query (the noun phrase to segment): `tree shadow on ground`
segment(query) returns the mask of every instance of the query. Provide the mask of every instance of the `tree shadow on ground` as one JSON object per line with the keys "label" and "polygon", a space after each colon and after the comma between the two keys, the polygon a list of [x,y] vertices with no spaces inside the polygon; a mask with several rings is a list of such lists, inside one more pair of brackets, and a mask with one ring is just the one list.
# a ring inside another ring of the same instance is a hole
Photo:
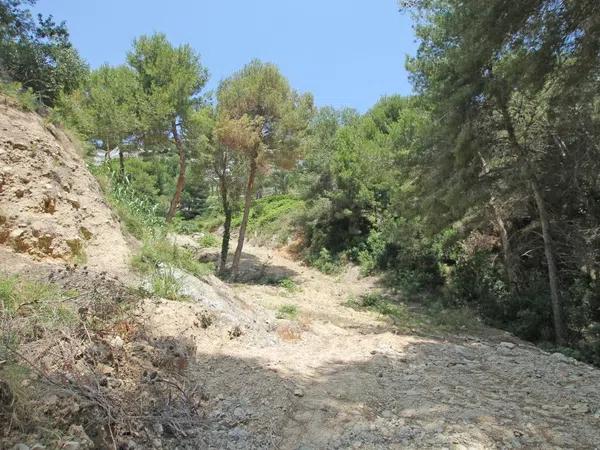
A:
{"label": "tree shadow on ground", "polygon": [[[115,442],[119,449],[131,439],[145,445],[159,439],[163,448],[433,448],[449,447],[476,448],[518,447],[537,448],[555,447],[592,448],[600,438],[594,415],[569,408],[584,401],[592,412],[600,408],[600,395],[595,388],[600,382],[600,372],[591,368],[550,363],[550,355],[519,347],[506,354],[497,352],[495,348],[475,342],[459,345],[443,341],[406,339],[392,340],[383,347],[363,348],[364,354],[343,351],[334,359],[317,361],[297,373],[292,359],[280,365],[279,361],[220,354],[204,354],[201,343],[193,353],[189,339],[170,337],[132,346],[106,364],[115,368],[107,383],[89,379],[90,388],[83,388],[71,381],[66,383],[52,409],[38,409],[38,414],[60,415],[67,425],[81,425],[101,449],[110,442],[106,426],[98,428],[103,422],[112,421]],[[564,390],[556,383],[561,377],[577,389]],[[65,380],[64,370],[48,374],[49,379]],[[79,403],[78,413],[64,413],[71,402]],[[299,343],[282,343],[292,352]],[[245,345],[244,337],[239,337],[239,345]]]}
{"label": "tree shadow on ground", "polygon": [[[239,273],[235,281],[237,283],[255,285],[278,285],[281,281],[298,275],[297,272],[287,267],[272,264],[270,260],[263,260],[252,254],[243,252],[240,260]],[[217,265],[219,254],[218,250],[205,250],[200,258],[203,262],[211,262]],[[230,255],[228,269],[221,278],[227,281],[232,281],[231,278],[230,266],[233,255]]]}
{"label": "tree shadow on ground", "polygon": [[[580,389],[564,393],[556,384],[556,365],[548,365],[548,355],[525,352],[508,355],[491,354],[489,349],[470,344],[460,346],[440,341],[405,342],[404,348],[380,352],[376,348],[361,357],[359,361],[331,360],[307,373],[296,374],[281,370],[262,360],[198,354],[198,364],[211,369],[198,375],[210,399],[206,405],[206,421],[203,425],[205,431],[199,444],[208,448],[222,446],[256,448],[349,448],[353,446],[369,448],[435,448],[462,445],[468,448],[509,446],[542,447],[554,446],[582,448],[590,446],[600,438],[593,416],[573,413],[567,418],[561,413],[566,405],[585,401],[599,409],[600,395],[593,389],[600,379],[598,372],[592,370],[587,379],[574,372],[573,378],[579,377]],[[521,366],[514,368],[515,358]]]}

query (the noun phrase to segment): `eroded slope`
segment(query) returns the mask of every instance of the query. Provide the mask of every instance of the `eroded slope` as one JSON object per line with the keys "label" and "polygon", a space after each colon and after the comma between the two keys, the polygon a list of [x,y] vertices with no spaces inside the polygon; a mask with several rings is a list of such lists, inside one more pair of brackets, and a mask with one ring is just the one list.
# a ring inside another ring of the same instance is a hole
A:
{"label": "eroded slope", "polygon": [[0,98],[0,243],[17,252],[27,254],[35,258],[85,262],[91,267],[118,272],[124,268],[129,257],[129,251],[118,222],[103,198],[98,183],[87,169],[73,142],[62,131],[51,125],[45,123],[43,118],[34,113],[22,111],[12,105],[10,99]]}

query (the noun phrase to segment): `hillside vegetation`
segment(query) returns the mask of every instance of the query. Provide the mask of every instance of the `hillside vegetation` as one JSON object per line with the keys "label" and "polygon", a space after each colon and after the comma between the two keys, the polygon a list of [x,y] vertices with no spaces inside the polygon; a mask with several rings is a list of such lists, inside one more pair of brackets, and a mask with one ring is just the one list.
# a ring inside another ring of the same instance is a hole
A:
{"label": "hillside vegetation", "polygon": [[596,0],[409,0],[397,2],[401,13],[412,17],[419,50],[405,61],[414,93],[381,97],[367,112],[316,105],[310,93],[297,91],[276,64],[254,59],[220,81],[214,93],[205,89],[210,76],[199,49],[157,33],[137,37],[119,64],[89,68],[70,41],[67,25],[29,11],[35,0],[0,0],[0,423],[0,448],[126,449],[157,448],[594,448],[600,440],[600,145],[600,9]]}

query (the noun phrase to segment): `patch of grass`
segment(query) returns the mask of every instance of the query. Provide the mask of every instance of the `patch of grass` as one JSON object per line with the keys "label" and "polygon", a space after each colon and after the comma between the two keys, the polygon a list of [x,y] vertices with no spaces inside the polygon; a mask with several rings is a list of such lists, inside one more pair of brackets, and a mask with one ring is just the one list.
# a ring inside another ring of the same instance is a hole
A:
{"label": "patch of grass", "polygon": [[180,234],[190,234],[203,232],[208,233],[215,232],[224,222],[224,215],[211,211],[191,219],[183,219],[177,215],[170,226],[173,231]]}
{"label": "patch of grass", "polygon": [[66,298],[77,294],[73,291],[64,291],[52,284],[27,279],[20,276],[10,276],[0,275],[0,302],[2,306],[1,314],[6,315],[13,316],[20,312],[21,309],[27,307],[36,311],[37,315],[47,313],[47,317],[56,315],[58,318],[69,315],[62,310],[66,308],[59,304]]}
{"label": "patch of grass", "polygon": [[429,317],[432,324],[441,328],[447,331],[466,331],[464,330],[474,331],[480,329],[482,325],[480,318],[470,309],[466,307],[456,308],[446,307],[440,302],[433,302],[426,305],[425,312]]}
{"label": "patch of grass", "polygon": [[160,266],[167,266],[181,269],[190,273],[195,276],[202,276],[212,272],[215,268],[210,264],[201,262],[196,259],[192,252],[169,241],[163,233],[159,233],[150,238],[145,239],[139,253],[133,258],[132,265],[137,269],[143,273],[150,273],[157,270]]}
{"label": "patch of grass", "polygon": [[441,303],[431,303],[420,308],[409,308],[406,304],[396,301],[378,293],[369,293],[357,298],[348,299],[347,306],[357,309],[375,312],[391,320],[394,325],[403,330],[413,332],[418,331],[426,333],[437,332],[446,332],[475,331],[481,327],[481,322],[473,312],[466,308],[457,309],[444,307]]}
{"label": "patch of grass", "polygon": [[39,107],[40,103],[38,98],[31,88],[24,89],[20,82],[0,82],[0,92],[10,98],[16,101],[17,105],[22,109],[26,111],[34,111]]}
{"label": "patch of grass", "polygon": [[[77,312],[64,301],[78,293],[71,291],[65,291],[54,285],[29,279],[19,276],[9,276],[0,274],[0,320],[3,324],[0,334],[2,345],[7,348],[17,346],[23,341],[34,339],[46,330],[51,331],[75,326],[78,322]],[[0,359],[4,358],[1,351],[0,353]]]}
{"label": "patch of grass", "polygon": [[181,282],[176,278],[171,269],[166,269],[153,273],[150,279],[150,287],[154,295],[163,298],[171,300],[182,300],[183,298],[180,294],[181,287]]}
{"label": "patch of grass", "polygon": [[159,215],[158,205],[134,190],[128,178],[122,179],[119,173],[112,168],[109,164],[104,164],[98,168],[89,167],[96,177],[108,201],[115,211],[125,227],[135,238],[142,240],[155,233],[157,229],[161,229],[165,224],[164,218]]}
{"label": "patch of grass", "polygon": [[278,319],[282,319],[295,320],[299,314],[299,310],[297,306],[292,304],[284,304],[278,308],[278,311],[276,316]]}
{"label": "patch of grass", "polygon": [[212,248],[219,247],[220,243],[219,239],[212,234],[208,233],[205,233],[198,241],[199,245],[203,248]]}
{"label": "patch of grass", "polygon": [[[295,223],[304,210],[305,204],[303,200],[297,197],[290,195],[269,195],[254,202],[251,210],[248,223],[248,232],[260,241],[270,241],[280,244],[284,244],[293,234],[295,227]],[[242,217],[241,212],[233,218],[232,227],[239,227]]]}
{"label": "patch of grass", "polygon": [[278,283],[279,287],[285,289],[288,293],[292,293],[300,291],[300,287],[290,278],[286,277],[279,280]]}
{"label": "patch of grass", "polygon": [[[0,395],[13,397],[10,405],[2,405],[5,407],[0,410],[0,420],[7,420],[14,419],[18,417],[28,418],[35,414],[26,407],[28,401],[36,396],[37,392],[32,385],[23,386],[23,382],[30,377],[31,373],[29,368],[15,362],[11,361],[0,366]],[[7,417],[10,413],[11,418]]]}

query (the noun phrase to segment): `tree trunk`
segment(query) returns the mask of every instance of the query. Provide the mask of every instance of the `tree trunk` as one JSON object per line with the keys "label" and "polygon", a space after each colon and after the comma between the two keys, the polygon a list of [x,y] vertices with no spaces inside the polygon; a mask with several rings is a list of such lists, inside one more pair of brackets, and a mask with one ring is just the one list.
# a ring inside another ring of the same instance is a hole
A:
{"label": "tree trunk", "polygon": [[509,236],[504,221],[496,204],[495,203],[495,199],[491,199],[492,207],[494,211],[495,218],[500,234],[503,252],[503,256],[507,278],[509,283],[510,291],[513,294],[518,293],[518,280],[516,263]]}
{"label": "tree trunk", "polygon": [[230,236],[231,231],[232,211],[231,207],[229,203],[226,180],[225,175],[219,177],[220,179],[220,189],[222,204],[225,216],[223,236],[222,240],[220,260],[218,270],[218,274],[223,275],[226,268],[226,264],[228,256]]}
{"label": "tree trunk", "polygon": [[[515,295],[518,291],[518,281],[516,263],[510,242],[510,238],[503,219],[501,210],[494,196],[489,200],[494,214],[494,218],[499,230],[501,239],[505,269],[509,284],[510,292]],[[478,152],[479,157],[482,164],[483,171],[487,176],[489,173],[489,167],[481,152]]]}
{"label": "tree trunk", "polygon": [[538,185],[536,179],[531,179],[530,184],[536,203],[541,224],[544,245],[544,249],[547,265],[553,314],[553,318],[556,341],[559,345],[563,345],[566,340],[562,311],[562,307],[558,284],[558,274],[550,230],[550,226],[544,199]]}
{"label": "tree trunk", "polygon": [[505,103],[501,103],[503,116],[510,143],[516,154],[525,165],[525,169],[526,176],[535,200],[542,229],[543,242],[549,280],[549,285],[554,329],[556,342],[560,345],[564,344],[566,340],[566,336],[562,311],[562,305],[558,285],[558,274],[550,230],[550,224],[544,200],[540,189],[535,171],[528,159],[526,153],[517,140],[509,111]]}
{"label": "tree trunk", "polygon": [[166,218],[167,222],[171,222],[179,207],[181,199],[181,195],[185,184],[186,158],[184,146],[175,124],[173,124],[172,131],[179,156],[179,173],[176,185],[176,189],[169,208]]}
{"label": "tree trunk", "polygon": [[237,277],[239,269],[239,264],[241,257],[245,236],[249,215],[253,194],[254,183],[257,169],[257,156],[253,154],[250,164],[250,168],[246,190],[243,217],[240,227],[237,246],[232,265],[232,272],[234,280]]}
{"label": "tree trunk", "polygon": [[124,155],[121,147],[120,145],[118,149],[119,153],[119,157],[120,173],[121,178],[123,179],[125,178],[125,174]]}

